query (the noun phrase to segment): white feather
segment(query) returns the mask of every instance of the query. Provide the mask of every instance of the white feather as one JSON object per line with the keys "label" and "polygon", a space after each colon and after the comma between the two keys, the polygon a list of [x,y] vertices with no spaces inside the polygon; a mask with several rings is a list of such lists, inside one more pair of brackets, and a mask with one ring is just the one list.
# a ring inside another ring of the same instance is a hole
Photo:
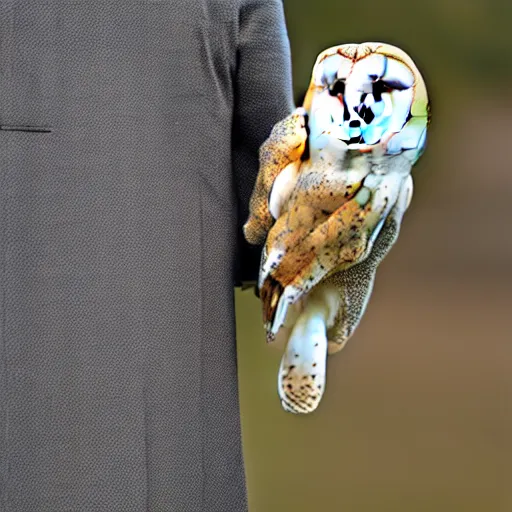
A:
{"label": "white feather", "polygon": [[316,409],[324,393],[326,380],[327,338],[327,329],[333,326],[341,306],[341,299],[334,286],[320,285],[306,297],[304,308],[297,319],[292,329],[280,366],[278,378],[278,391],[283,408],[287,411],[297,413],[309,413]]}
{"label": "white feather", "polygon": [[269,210],[273,218],[277,219],[280,217],[283,206],[288,200],[297,182],[301,162],[299,160],[291,163],[284,168],[275,179],[271,191],[269,201]]}

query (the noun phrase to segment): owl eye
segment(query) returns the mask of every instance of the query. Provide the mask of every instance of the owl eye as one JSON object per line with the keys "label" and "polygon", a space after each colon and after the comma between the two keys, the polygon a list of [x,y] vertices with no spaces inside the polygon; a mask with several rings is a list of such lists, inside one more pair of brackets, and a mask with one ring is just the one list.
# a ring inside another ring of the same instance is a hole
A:
{"label": "owl eye", "polygon": [[332,96],[338,96],[339,94],[343,95],[345,91],[345,83],[343,80],[337,79],[329,88],[329,94]]}
{"label": "owl eye", "polygon": [[398,80],[382,80],[384,86],[391,90],[396,90],[401,91],[407,89],[411,87],[411,85],[403,83],[402,81]]}
{"label": "owl eye", "polygon": [[372,93],[375,100],[375,102],[380,102],[382,99],[382,94],[384,93],[388,93],[392,90],[391,89],[387,83],[382,80],[377,80],[373,82],[372,87]]}

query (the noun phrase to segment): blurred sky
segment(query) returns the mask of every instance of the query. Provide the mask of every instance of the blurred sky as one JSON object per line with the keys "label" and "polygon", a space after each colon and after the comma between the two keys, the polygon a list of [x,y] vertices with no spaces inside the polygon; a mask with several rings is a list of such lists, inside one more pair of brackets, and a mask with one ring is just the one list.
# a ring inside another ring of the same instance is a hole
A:
{"label": "blurred sky", "polygon": [[427,150],[414,170],[415,194],[397,243],[379,269],[373,295],[361,325],[344,350],[328,359],[326,391],[319,409],[309,417],[298,417],[281,411],[276,388],[280,353],[265,344],[258,300],[249,292],[236,291],[240,389],[250,512],[292,511],[297,512],[424,512],[512,512],[512,239],[510,232],[512,193],[512,87],[512,1],[434,0],[425,3],[399,0],[352,2],[327,0],[284,0],[292,51],[296,97],[306,89],[317,54],[329,46],[351,42],[384,41],[397,45],[410,54],[424,76],[433,108]]}

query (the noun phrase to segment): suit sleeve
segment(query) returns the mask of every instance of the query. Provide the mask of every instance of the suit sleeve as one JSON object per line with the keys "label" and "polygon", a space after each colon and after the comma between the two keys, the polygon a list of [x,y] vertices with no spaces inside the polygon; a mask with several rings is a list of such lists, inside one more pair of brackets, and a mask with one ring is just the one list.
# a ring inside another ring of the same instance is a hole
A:
{"label": "suit sleeve", "polygon": [[235,285],[245,287],[257,281],[262,246],[249,245],[244,238],[242,228],[248,216],[249,201],[258,171],[258,149],[269,135],[273,125],[288,115],[294,109],[291,70],[290,46],[286,27],[282,0],[243,0],[240,9],[236,72],[235,81],[235,106],[233,122],[233,177],[237,201],[237,253]]}

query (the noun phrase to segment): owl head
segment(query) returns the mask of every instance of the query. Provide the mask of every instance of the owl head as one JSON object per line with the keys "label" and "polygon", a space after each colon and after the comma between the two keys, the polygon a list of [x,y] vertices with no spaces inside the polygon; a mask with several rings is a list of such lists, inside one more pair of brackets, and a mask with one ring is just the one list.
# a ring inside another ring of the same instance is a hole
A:
{"label": "owl head", "polygon": [[323,51],[317,58],[309,87],[304,100],[304,107],[309,115],[310,143],[321,147],[333,139],[346,144],[348,150],[367,152],[379,145],[384,148],[386,154],[395,154],[406,151],[413,162],[417,159],[423,150],[426,140],[426,131],[430,118],[430,109],[424,80],[410,57],[399,48],[384,43],[341,44]]}

